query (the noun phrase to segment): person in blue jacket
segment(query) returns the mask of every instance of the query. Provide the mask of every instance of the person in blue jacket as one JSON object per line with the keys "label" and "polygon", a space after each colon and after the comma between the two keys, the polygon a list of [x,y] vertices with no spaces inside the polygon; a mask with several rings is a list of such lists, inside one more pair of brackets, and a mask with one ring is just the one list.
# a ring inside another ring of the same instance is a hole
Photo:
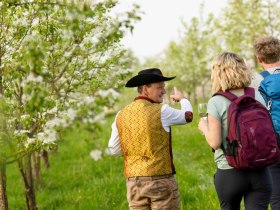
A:
{"label": "person in blue jacket", "polygon": [[[275,97],[276,96],[272,102],[272,108],[271,115],[272,113],[272,118],[275,124],[276,131],[280,129],[280,124],[275,117],[275,115],[280,116],[279,104],[280,104],[280,89],[279,85],[280,81],[280,75],[276,75],[280,73],[280,42],[278,38],[267,35],[256,38],[254,42],[254,47],[255,55],[257,59],[259,64],[263,69],[264,71],[260,73],[256,73],[254,76],[250,86],[260,90],[261,93],[265,91],[266,92],[263,88],[260,88],[260,84],[262,83],[261,87],[264,87],[266,90],[269,89],[271,90],[266,93],[270,95],[272,91]],[[276,164],[269,167],[272,177],[273,184],[271,197],[270,204],[272,210],[280,210],[280,162]],[[269,82],[263,83],[262,82],[269,74]],[[270,105],[267,100],[268,109]],[[266,95],[262,94],[266,99]],[[275,85],[272,87],[273,83]],[[278,105],[275,104],[279,103]],[[278,137],[279,139],[279,132]],[[273,110],[276,109],[276,111]]]}

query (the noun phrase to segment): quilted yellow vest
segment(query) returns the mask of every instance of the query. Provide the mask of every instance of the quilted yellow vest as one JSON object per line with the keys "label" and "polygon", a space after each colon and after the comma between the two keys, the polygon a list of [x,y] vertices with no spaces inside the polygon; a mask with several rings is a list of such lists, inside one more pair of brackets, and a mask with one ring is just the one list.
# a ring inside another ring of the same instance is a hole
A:
{"label": "quilted yellow vest", "polygon": [[117,118],[117,127],[124,157],[124,172],[126,177],[143,176],[154,176],[175,173],[172,157],[171,138],[170,133],[165,131],[161,122],[161,109],[162,105],[157,103],[153,103],[145,99],[138,99],[125,107],[119,114]]}

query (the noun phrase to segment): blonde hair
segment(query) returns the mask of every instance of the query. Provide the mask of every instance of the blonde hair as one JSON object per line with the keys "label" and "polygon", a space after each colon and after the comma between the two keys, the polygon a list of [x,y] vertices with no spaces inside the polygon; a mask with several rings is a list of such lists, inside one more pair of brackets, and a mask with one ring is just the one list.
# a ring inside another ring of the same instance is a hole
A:
{"label": "blonde hair", "polygon": [[271,36],[261,36],[254,41],[254,49],[256,56],[262,59],[264,63],[269,64],[274,63],[280,60],[280,43],[279,39],[276,38]]}
{"label": "blonde hair", "polygon": [[214,93],[220,90],[224,91],[227,90],[243,88],[249,86],[251,82],[252,77],[252,73],[247,66],[243,58],[236,54],[231,52],[224,52],[224,53],[217,55],[214,59],[212,63],[212,72],[211,76],[212,86],[212,90]]}

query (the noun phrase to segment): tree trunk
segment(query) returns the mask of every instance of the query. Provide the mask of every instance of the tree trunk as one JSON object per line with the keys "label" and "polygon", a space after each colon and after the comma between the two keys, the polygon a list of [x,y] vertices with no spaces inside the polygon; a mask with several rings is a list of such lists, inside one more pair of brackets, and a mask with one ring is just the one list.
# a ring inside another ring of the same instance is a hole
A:
{"label": "tree trunk", "polygon": [[34,152],[32,155],[32,158],[33,162],[32,160],[33,165],[32,169],[33,173],[34,181],[36,184],[39,184],[41,180],[40,176],[41,164],[41,156],[40,151],[37,153]]}
{"label": "tree trunk", "polygon": [[202,83],[202,87],[201,85],[202,90],[202,94],[203,102],[207,101],[206,100],[205,91],[205,83]]}
{"label": "tree trunk", "polygon": [[50,166],[49,160],[48,151],[44,150],[42,151],[42,155],[46,169],[47,168],[51,167]]}
{"label": "tree trunk", "polygon": [[41,173],[40,175],[41,169],[41,161],[43,160],[45,167],[47,168],[51,167],[50,166],[48,153],[49,152],[43,149],[35,153],[35,151],[32,155],[32,168],[34,183],[39,184],[41,180]]}
{"label": "tree trunk", "polygon": [[6,191],[6,165],[2,163],[0,163],[0,210],[8,210],[8,203]]}
{"label": "tree trunk", "polygon": [[34,182],[32,170],[31,155],[32,154],[28,154],[25,158],[26,161],[25,164],[26,167],[24,171],[22,160],[19,160],[19,168],[24,181],[25,189],[26,201],[27,209],[30,210],[37,210],[37,208],[35,192]]}
{"label": "tree trunk", "polygon": [[196,90],[197,92],[196,88],[196,84],[194,83],[192,84],[193,90],[193,98],[194,104],[197,104],[197,95]]}

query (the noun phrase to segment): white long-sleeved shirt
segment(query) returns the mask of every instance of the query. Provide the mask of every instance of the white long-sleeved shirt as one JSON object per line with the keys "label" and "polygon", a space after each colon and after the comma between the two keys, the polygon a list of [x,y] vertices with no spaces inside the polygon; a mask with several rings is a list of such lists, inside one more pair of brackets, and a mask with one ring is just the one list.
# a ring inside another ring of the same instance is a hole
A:
{"label": "white long-sleeved shirt", "polygon": [[[182,125],[187,123],[185,117],[185,112],[189,111],[193,112],[192,106],[188,99],[183,98],[180,102],[181,105],[181,109],[175,109],[166,104],[163,105],[161,109],[161,120],[163,127],[165,131],[170,132],[170,126],[175,125]],[[116,120],[118,115],[118,112],[113,123],[111,127],[112,129],[111,136],[109,140],[108,147],[111,156],[122,156],[123,154],[121,148],[120,140],[119,135],[116,124]]]}

